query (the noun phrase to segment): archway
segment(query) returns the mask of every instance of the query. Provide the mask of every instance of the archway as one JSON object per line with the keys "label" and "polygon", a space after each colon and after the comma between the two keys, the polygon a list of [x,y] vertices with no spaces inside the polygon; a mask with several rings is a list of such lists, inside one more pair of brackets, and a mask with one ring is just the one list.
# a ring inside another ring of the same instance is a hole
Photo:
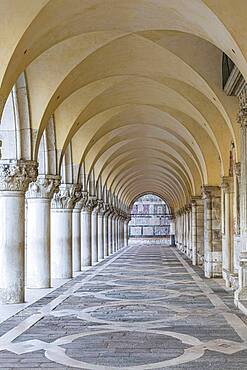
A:
{"label": "archway", "polygon": [[169,206],[162,198],[155,194],[150,193],[150,194],[141,195],[135,200],[132,206],[131,215],[131,220],[129,223],[129,232],[130,242],[137,243],[141,239],[142,243],[144,241],[150,243],[158,243],[171,244],[171,234],[173,234],[172,219],[173,218]]}

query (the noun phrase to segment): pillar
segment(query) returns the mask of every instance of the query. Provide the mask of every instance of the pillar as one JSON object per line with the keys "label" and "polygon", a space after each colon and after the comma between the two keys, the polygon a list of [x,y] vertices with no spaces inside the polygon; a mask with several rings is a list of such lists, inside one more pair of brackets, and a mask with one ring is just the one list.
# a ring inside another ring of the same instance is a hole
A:
{"label": "pillar", "polygon": [[91,225],[91,232],[92,258],[92,265],[93,265],[98,262],[98,210],[99,212],[98,204],[96,199],[94,199],[94,204],[92,212]]}
{"label": "pillar", "polygon": [[90,201],[88,199],[82,207],[81,212],[81,269],[85,269],[84,268],[92,265],[92,261],[91,234],[91,221],[92,205]]}
{"label": "pillar", "polygon": [[110,256],[113,252],[113,234],[112,236],[113,228],[112,226],[113,222],[112,218],[113,216],[112,211],[110,208],[110,212],[108,216],[108,238],[109,250],[109,254]]}
{"label": "pillar", "polygon": [[75,206],[72,213],[72,270],[73,272],[77,272],[81,271],[81,210],[79,206],[77,207]]}
{"label": "pillar", "polygon": [[221,226],[221,195],[220,188],[216,186],[203,186],[202,190],[203,194],[204,206],[204,270],[205,276],[209,278],[222,276],[222,249]]}
{"label": "pillar", "polygon": [[109,207],[106,203],[104,206],[103,223],[103,234],[104,252],[104,257],[110,256],[109,255],[109,231],[108,233],[109,228],[108,224],[109,216]]}
{"label": "pillar", "polygon": [[230,287],[231,274],[233,273],[233,258],[234,254],[233,243],[233,187],[233,177],[223,177],[221,186],[222,192],[222,263],[223,277],[226,282],[226,286]]}
{"label": "pillar", "polygon": [[128,230],[128,224],[130,219],[129,218],[125,218],[124,223],[124,247],[127,247],[128,245],[128,237],[129,239]]}
{"label": "pillar", "polygon": [[60,181],[60,176],[48,175],[39,175],[36,182],[32,182],[29,186],[29,190],[26,194],[27,202],[27,233],[26,256],[26,282],[28,288],[51,288],[50,259],[50,212],[51,200],[55,191],[57,191]]}
{"label": "pillar", "polygon": [[99,208],[98,213],[98,260],[100,261],[104,259],[104,228],[103,221],[104,215],[103,202],[102,202]]}
{"label": "pillar", "polygon": [[51,274],[52,278],[72,278],[72,214],[73,208],[76,202],[81,196],[81,185],[67,184],[62,184],[59,188],[59,192],[54,194],[51,204]]}
{"label": "pillar", "polygon": [[30,182],[35,181],[37,176],[37,163],[32,161],[14,160],[0,160],[0,218],[1,222],[0,235],[0,303],[4,304],[9,303],[20,303],[24,302],[24,253],[25,247],[25,200],[24,196]]}
{"label": "pillar", "polygon": [[247,86],[246,83],[241,92],[239,97],[240,105],[239,115],[240,131],[240,137],[241,141],[240,150],[241,151],[240,156],[241,165],[240,170],[240,236],[240,246],[241,250],[239,258],[239,289],[235,293],[235,300],[247,300],[247,259]]}

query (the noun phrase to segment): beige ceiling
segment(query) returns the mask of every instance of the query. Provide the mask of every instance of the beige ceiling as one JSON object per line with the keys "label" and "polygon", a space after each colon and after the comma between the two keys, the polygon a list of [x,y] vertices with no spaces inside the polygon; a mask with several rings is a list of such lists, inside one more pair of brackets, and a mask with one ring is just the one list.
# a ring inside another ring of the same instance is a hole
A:
{"label": "beige ceiling", "polygon": [[219,185],[221,176],[228,176],[230,145],[234,143],[238,161],[239,153],[239,128],[236,118],[238,108],[237,99],[223,94],[221,83],[221,62],[223,50],[233,61],[247,79],[247,27],[246,22],[247,2],[242,0],[23,0],[0,0],[0,14],[4,14],[0,24],[0,44],[1,52],[0,75],[0,112],[2,112],[7,98],[20,73],[25,71],[28,87],[32,128],[38,129],[38,137],[33,149],[36,159],[41,138],[51,116],[54,115],[57,146],[61,152],[60,165],[67,148],[71,143],[73,164],[83,166],[87,174],[94,172],[96,178],[123,202],[130,205],[139,194],[153,192],[164,198],[172,209],[178,209],[188,202],[192,195],[199,195],[202,184]]}

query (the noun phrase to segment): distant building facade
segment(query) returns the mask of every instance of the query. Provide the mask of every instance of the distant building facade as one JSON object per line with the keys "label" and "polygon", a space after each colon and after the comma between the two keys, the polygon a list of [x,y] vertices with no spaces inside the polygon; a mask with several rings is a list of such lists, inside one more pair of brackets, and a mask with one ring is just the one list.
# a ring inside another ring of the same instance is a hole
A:
{"label": "distant building facade", "polygon": [[141,197],[134,203],[131,214],[131,220],[129,224],[129,236],[136,238],[147,238],[168,237],[170,234],[170,221],[171,217],[168,206],[162,199],[155,195],[145,195]]}

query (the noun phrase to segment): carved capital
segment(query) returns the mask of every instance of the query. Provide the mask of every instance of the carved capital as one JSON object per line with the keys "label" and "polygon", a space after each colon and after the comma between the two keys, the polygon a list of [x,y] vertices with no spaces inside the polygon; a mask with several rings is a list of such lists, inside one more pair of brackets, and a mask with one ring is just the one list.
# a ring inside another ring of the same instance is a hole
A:
{"label": "carved capital", "polygon": [[234,170],[235,174],[239,180],[241,176],[241,164],[242,163],[238,162],[234,164]]}
{"label": "carved capital", "polygon": [[81,198],[77,201],[75,205],[75,209],[79,209],[80,210],[84,209],[87,203],[88,199],[88,192],[86,191],[82,191],[81,194]]}
{"label": "carved capital", "polygon": [[38,165],[36,161],[12,160],[0,160],[0,191],[19,191],[24,192],[27,190],[29,183],[36,180],[38,173]]}
{"label": "carved capital", "polygon": [[241,125],[242,128],[247,127],[247,86],[246,83],[242,90],[240,94],[239,95],[239,108],[238,121]]}
{"label": "carved capital", "polygon": [[58,192],[54,194],[51,204],[51,208],[60,209],[72,209],[77,201],[81,198],[81,185],[77,184],[64,184],[60,185],[59,190]]}
{"label": "carved capital", "polygon": [[61,180],[60,176],[50,175],[39,175],[36,181],[29,184],[29,188],[26,194],[26,198],[30,199],[43,198],[48,199],[52,199],[52,198],[54,194],[55,193],[59,191],[60,180]]}
{"label": "carved capital", "polygon": [[220,197],[220,187],[216,186],[202,186],[202,199],[210,200],[211,199],[214,197]]}
{"label": "carved capital", "polygon": [[229,176],[223,176],[222,179],[221,187],[224,191],[226,193],[233,192],[233,177]]}

